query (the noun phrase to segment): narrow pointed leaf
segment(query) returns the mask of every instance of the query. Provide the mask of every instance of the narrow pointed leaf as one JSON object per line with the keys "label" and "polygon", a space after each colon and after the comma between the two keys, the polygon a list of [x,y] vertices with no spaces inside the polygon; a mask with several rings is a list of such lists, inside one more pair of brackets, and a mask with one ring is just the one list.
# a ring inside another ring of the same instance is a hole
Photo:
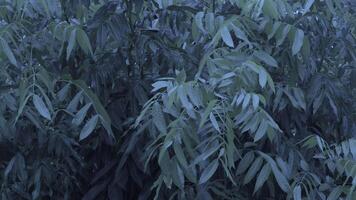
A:
{"label": "narrow pointed leaf", "polygon": [[203,126],[211,112],[213,108],[217,102],[217,100],[212,100],[214,101],[210,101],[201,118],[201,120],[199,126],[201,128]]}
{"label": "narrow pointed leaf", "polygon": [[90,103],[88,103],[77,112],[72,121],[73,124],[77,125],[77,126],[81,124],[85,117],[87,113],[87,112],[92,104]]}
{"label": "narrow pointed leaf", "polygon": [[304,38],[304,32],[302,30],[298,29],[297,29],[295,33],[294,39],[292,47],[292,54],[295,55],[299,52],[303,44]]}
{"label": "narrow pointed leaf", "polygon": [[268,123],[264,120],[263,120],[260,125],[256,133],[254,138],[254,142],[256,142],[262,138],[266,133],[268,127]]}
{"label": "narrow pointed leaf", "polygon": [[221,34],[222,39],[224,42],[224,43],[230,47],[234,47],[234,43],[231,36],[229,31],[227,27],[223,27],[220,32]]}
{"label": "narrow pointed leaf", "polygon": [[302,196],[301,191],[301,187],[302,186],[298,185],[293,189],[293,196],[294,200],[302,200],[301,194]]}
{"label": "narrow pointed leaf", "polygon": [[313,4],[315,0],[307,0],[304,6],[303,11],[303,15],[307,13],[307,11],[308,13]]}
{"label": "narrow pointed leaf", "polygon": [[264,70],[260,70],[259,73],[259,83],[262,88],[264,88],[266,86],[267,80],[267,72]]}
{"label": "narrow pointed leaf", "polygon": [[92,47],[91,46],[90,41],[86,33],[82,29],[78,28],[76,32],[76,39],[78,43],[82,50],[88,54],[91,53],[89,54],[93,55]]}
{"label": "narrow pointed leaf", "polygon": [[256,94],[252,94],[252,104],[254,109],[256,110],[258,108],[259,102],[259,96]]}
{"label": "narrow pointed leaf", "polygon": [[263,51],[256,51],[254,54],[256,57],[265,63],[269,65],[274,67],[278,67],[277,61],[271,56],[265,52]]}
{"label": "narrow pointed leaf", "polygon": [[89,119],[82,129],[80,133],[79,140],[82,140],[88,137],[94,130],[96,126],[98,121],[99,115],[96,115],[94,116],[90,119]]}
{"label": "narrow pointed leaf", "polygon": [[247,108],[247,107],[249,103],[251,98],[251,94],[246,94],[244,100],[242,104],[242,108],[244,109]]}
{"label": "narrow pointed leaf", "polygon": [[16,65],[17,65],[17,62],[15,57],[11,49],[8,44],[4,38],[0,37],[1,50],[3,51],[9,60],[11,64]]}
{"label": "narrow pointed leaf", "polygon": [[214,128],[219,132],[220,132],[220,130],[219,125],[213,113],[211,112],[209,116],[211,122]]}
{"label": "narrow pointed leaf", "polygon": [[239,163],[238,168],[237,166],[236,173],[238,175],[244,173],[250,165],[254,159],[255,157],[253,152],[249,152],[245,154],[245,155]]}
{"label": "narrow pointed leaf", "polygon": [[165,119],[163,113],[159,104],[157,102],[153,104],[152,110],[153,122],[157,128],[160,132],[165,134],[167,131],[167,127]]}
{"label": "narrow pointed leaf", "polygon": [[258,176],[255,184],[254,193],[255,193],[261,188],[268,178],[271,172],[271,168],[269,164],[267,162],[262,168]]}
{"label": "narrow pointed leaf", "polygon": [[258,157],[252,164],[248,171],[247,172],[244,178],[243,183],[244,184],[246,184],[250,182],[255,176],[260,169],[263,163],[263,159],[260,157]]}
{"label": "narrow pointed leaf", "polygon": [[68,41],[68,44],[66,54],[66,59],[69,60],[69,58],[73,49],[75,45],[76,37],[76,31],[77,33],[76,29],[73,29],[71,32],[70,37]]}
{"label": "narrow pointed leaf", "polygon": [[339,199],[340,195],[342,194],[342,190],[341,186],[338,186],[334,188],[331,192],[327,198],[327,200],[335,200]]}
{"label": "narrow pointed leaf", "polygon": [[194,20],[198,28],[203,32],[205,32],[205,30],[203,24],[203,20],[202,20],[204,16],[204,12],[199,12],[195,15]]}
{"label": "narrow pointed leaf", "polygon": [[41,98],[37,95],[33,95],[33,102],[36,109],[39,113],[40,115],[49,120],[51,120],[51,116],[49,111],[46,105],[42,99],[43,98]]}
{"label": "narrow pointed leaf", "polygon": [[202,174],[199,180],[199,184],[202,184],[208,181],[214,174],[218,167],[218,160],[215,160],[209,164],[204,170],[202,173]]}

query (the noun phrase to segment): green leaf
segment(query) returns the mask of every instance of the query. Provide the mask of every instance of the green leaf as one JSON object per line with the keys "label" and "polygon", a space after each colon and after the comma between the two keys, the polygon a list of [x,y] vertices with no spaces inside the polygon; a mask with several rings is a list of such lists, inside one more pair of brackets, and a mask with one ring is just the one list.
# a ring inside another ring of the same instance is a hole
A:
{"label": "green leaf", "polygon": [[266,181],[270,175],[271,171],[271,168],[269,164],[267,162],[262,168],[257,178],[254,189],[254,193],[256,193],[262,186]]}
{"label": "green leaf", "polygon": [[332,0],[325,0],[325,1],[327,5],[327,6],[332,14],[335,15],[336,13],[334,6],[334,4]]}
{"label": "green leaf", "polygon": [[33,97],[33,102],[36,109],[39,113],[40,115],[49,120],[51,120],[51,116],[49,111],[47,107],[43,101],[38,95],[34,94]]}
{"label": "green leaf", "polygon": [[57,92],[57,96],[59,100],[59,101],[63,101],[66,97],[70,88],[70,84],[66,84],[64,87]]}
{"label": "green leaf", "polygon": [[30,97],[32,97],[32,94],[28,94],[27,80],[22,80],[21,79],[20,84],[18,91],[19,97],[20,95],[19,102],[19,106],[17,114],[15,119],[15,123],[16,123],[18,119],[21,115],[25,106],[27,103]]}
{"label": "green leaf", "polygon": [[212,37],[215,31],[214,13],[208,12],[210,13],[207,13],[205,18],[205,22],[207,29],[207,30]]}
{"label": "green leaf", "polygon": [[204,12],[199,12],[195,15],[194,20],[194,21],[199,29],[204,33],[205,31],[203,24],[203,21],[202,20],[204,16]]}
{"label": "green leaf", "polygon": [[16,155],[13,157],[12,158],[7,165],[4,171],[4,175],[5,179],[7,178],[14,167],[15,161],[16,163],[17,155]]}
{"label": "green leaf", "polygon": [[242,92],[241,92],[236,101],[236,106],[239,106],[242,102],[244,100],[245,94]]}
{"label": "green leaf", "polygon": [[179,98],[184,108],[188,109],[186,110],[191,110],[193,107],[193,105],[189,102],[187,94],[186,87],[187,86],[183,85],[179,87],[178,88],[177,90]]}
{"label": "green leaf", "polygon": [[176,154],[177,158],[181,165],[185,168],[189,165],[188,164],[187,160],[185,156],[182,148],[181,145],[176,142],[174,142],[173,146],[175,154]]}
{"label": "green leaf", "polygon": [[79,139],[80,141],[88,137],[94,130],[96,126],[98,121],[99,115],[95,115],[90,119],[89,119],[82,129],[80,133]]}
{"label": "green leaf", "polygon": [[243,183],[244,184],[246,184],[250,182],[255,176],[260,169],[263,163],[263,159],[260,157],[258,157],[252,164],[248,171],[247,172],[244,178]]}
{"label": "green leaf", "polygon": [[82,96],[83,91],[81,91],[77,93],[69,103],[67,107],[66,106],[66,110],[70,112],[74,112],[77,111],[77,108],[80,100]]}
{"label": "green leaf", "polygon": [[156,81],[156,82],[152,84],[153,88],[151,91],[151,92],[155,92],[163,88],[169,87],[170,85],[168,81]]}
{"label": "green leaf", "polygon": [[267,82],[269,86],[272,90],[274,93],[275,91],[275,87],[273,79],[271,78],[272,77],[267,75]]}
{"label": "green leaf", "polygon": [[72,121],[73,124],[77,125],[77,126],[81,124],[85,117],[87,113],[87,112],[92,104],[90,103],[88,103],[77,112]]}
{"label": "green leaf", "polygon": [[227,27],[225,26],[221,28],[220,32],[222,39],[226,45],[228,45],[230,47],[234,47],[234,43],[231,36],[229,31]]}
{"label": "green leaf", "polygon": [[69,81],[84,91],[85,95],[89,98],[94,107],[95,111],[99,114],[101,118],[104,123],[102,123],[104,127],[109,134],[109,135],[113,137],[113,133],[111,127],[111,120],[109,115],[106,111],[104,107],[101,103],[97,96],[90,90],[83,80],[76,80],[72,81]]}
{"label": "green leaf", "polygon": [[236,26],[233,24],[231,24],[233,30],[236,37],[248,43],[250,43],[250,41],[249,41],[247,36],[246,36],[245,32],[241,30],[238,26]]}
{"label": "green leaf", "polygon": [[218,145],[214,146],[206,150],[205,148],[205,150],[202,154],[195,158],[195,159],[192,164],[193,165],[194,165],[198,163],[207,159],[208,158],[219,149],[221,148],[219,147],[221,146]]}
{"label": "green leaf", "polygon": [[266,0],[258,0],[256,3],[256,4],[252,13],[252,17],[253,19],[257,19],[261,15],[263,7],[264,7],[265,1]]}
{"label": "green leaf", "polygon": [[54,86],[54,82],[50,75],[49,74],[47,70],[41,67],[40,71],[35,75],[39,78],[38,79],[42,81],[50,92],[53,92]]}
{"label": "green leaf", "polygon": [[341,186],[338,186],[334,188],[333,189],[327,198],[327,200],[335,200],[339,199],[340,195],[342,194],[342,190]]}
{"label": "green leaf", "polygon": [[252,94],[252,104],[255,111],[258,107],[259,103],[259,96],[256,94]]}
{"label": "green leaf", "polygon": [[155,102],[152,107],[152,111],[153,121],[154,124],[161,133],[166,134],[167,132],[167,127],[165,119],[159,103],[157,102]]}
{"label": "green leaf", "polygon": [[274,176],[275,177],[277,182],[281,189],[285,192],[289,192],[290,188],[288,181],[286,178],[280,171],[277,167],[276,164],[272,164],[271,166]]}
{"label": "green leaf", "polygon": [[353,157],[356,158],[356,139],[350,139],[349,142],[350,150]]}
{"label": "green leaf", "polygon": [[69,60],[69,58],[74,47],[75,46],[76,36],[77,29],[75,27],[71,32],[68,43],[66,54],[66,59]]}
{"label": "green leaf", "polygon": [[201,175],[200,179],[199,180],[199,184],[202,184],[208,181],[214,174],[218,167],[218,163],[219,164],[217,159],[216,159],[208,165],[204,170]]}
{"label": "green leaf", "polygon": [[244,98],[244,100],[242,106],[243,109],[247,108],[247,107],[249,104],[251,98],[251,94],[246,94]]}
{"label": "green leaf", "polygon": [[198,107],[200,107],[202,104],[202,99],[201,90],[200,92],[199,88],[189,87],[188,86],[187,91],[189,98],[194,105]]}
{"label": "green leaf", "polygon": [[254,54],[257,58],[269,65],[274,67],[278,67],[278,64],[276,60],[271,56],[265,52],[260,50],[261,51],[255,51]]}
{"label": "green leaf", "polygon": [[291,28],[291,25],[287,24],[288,25],[285,25],[282,31],[282,33],[278,34],[277,34],[276,38],[277,36],[276,40],[277,38],[277,46],[279,46],[283,43]]}
{"label": "green leaf", "polygon": [[[184,187],[185,179],[183,171],[179,166],[180,165],[176,165],[177,177],[176,179],[178,180],[174,182],[178,182],[175,184],[181,189],[185,188]],[[173,180],[175,180],[174,178]]]}
{"label": "green leaf", "polygon": [[259,83],[262,88],[264,88],[267,82],[267,73],[264,69],[260,69],[259,72]]}
{"label": "green leaf", "polygon": [[292,55],[296,55],[300,50],[303,44],[304,40],[304,32],[302,30],[298,29],[297,29],[295,33],[294,39],[292,47]]}
{"label": "green leaf", "polygon": [[[336,117],[338,116],[338,110],[336,105],[334,101],[328,93],[327,96],[327,97],[329,101],[329,103]],[[304,109],[305,111],[305,106]]]}
{"label": "green leaf", "polygon": [[1,49],[5,54],[9,60],[11,64],[15,65],[16,67],[17,63],[16,59],[12,51],[7,42],[4,38],[0,37],[0,41]]}
{"label": "green leaf", "polygon": [[184,84],[184,81],[185,83],[187,77],[186,74],[185,70],[184,69],[179,71],[177,69],[176,72],[176,81],[179,83]]}
{"label": "green leaf", "polygon": [[219,132],[220,132],[220,129],[217,121],[213,113],[211,112],[209,116],[210,120],[211,121],[214,128]]}
{"label": "green leaf", "polygon": [[250,165],[254,159],[255,157],[253,152],[249,152],[245,154],[245,155],[239,163],[238,168],[237,166],[236,173],[238,175],[244,173]]}
{"label": "green leaf", "polygon": [[93,57],[93,53],[89,38],[88,37],[86,33],[81,28],[77,28],[76,31],[76,39],[79,45],[82,49],[82,50],[88,54],[90,53]]}
{"label": "green leaf", "polygon": [[294,200],[302,200],[301,186],[300,185],[296,185],[298,186],[294,187],[293,192],[293,196]]}
{"label": "green leaf", "polygon": [[260,151],[258,153],[270,164],[272,171],[277,182],[277,183],[284,192],[290,192],[290,186],[287,179],[286,178],[280,171],[277,166],[276,162],[268,155]]}
{"label": "green leaf", "polygon": [[214,100],[210,101],[201,118],[200,125],[199,123],[199,128],[201,128],[203,126],[211,112],[213,108],[217,102],[217,100]]}
{"label": "green leaf", "polygon": [[268,36],[268,40],[269,40],[275,35],[277,31],[280,27],[281,26],[281,22],[280,21],[276,21],[278,22],[273,23],[272,29],[269,33]]}
{"label": "green leaf", "polygon": [[297,101],[297,104],[304,110],[306,110],[306,104],[303,92],[300,88],[293,88],[292,91],[296,101]]}
{"label": "green leaf", "polygon": [[315,0],[306,0],[306,2],[303,9],[303,15],[307,13],[307,11],[308,13]]}
{"label": "green leaf", "polygon": [[278,8],[275,1],[271,0],[265,0],[263,7],[263,13],[267,16],[271,17],[273,19],[279,19],[279,15]]}
{"label": "green leaf", "polygon": [[44,9],[47,15],[47,16],[51,16],[51,14],[47,3],[49,3],[45,0],[39,0],[39,1]]}
{"label": "green leaf", "polygon": [[38,199],[39,195],[40,197],[41,185],[41,176],[42,172],[41,167],[36,170],[34,178],[34,182],[35,188],[32,193],[32,199]]}
{"label": "green leaf", "polygon": [[257,130],[254,138],[254,142],[256,142],[262,138],[266,133],[268,127],[268,123],[264,120],[260,123],[258,130]]}

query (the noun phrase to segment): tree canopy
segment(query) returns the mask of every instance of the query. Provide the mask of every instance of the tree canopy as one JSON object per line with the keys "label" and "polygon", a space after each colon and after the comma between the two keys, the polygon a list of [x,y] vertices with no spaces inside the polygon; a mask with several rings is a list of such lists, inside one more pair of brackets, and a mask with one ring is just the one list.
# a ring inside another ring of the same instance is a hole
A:
{"label": "tree canopy", "polygon": [[0,0],[0,191],[2,200],[25,199],[136,199],[221,200],[278,199],[319,199],[324,200],[343,199],[356,200],[356,3],[352,0],[89,0]]}

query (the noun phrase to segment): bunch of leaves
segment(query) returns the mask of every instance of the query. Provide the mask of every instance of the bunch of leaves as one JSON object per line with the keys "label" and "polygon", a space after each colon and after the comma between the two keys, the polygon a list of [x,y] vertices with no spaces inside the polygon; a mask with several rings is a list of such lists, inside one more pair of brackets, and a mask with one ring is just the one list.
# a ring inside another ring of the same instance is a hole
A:
{"label": "bunch of leaves", "polygon": [[138,0],[84,0],[80,1],[60,0],[1,0],[0,5],[0,110],[0,163],[2,199],[190,199],[355,199],[355,143],[356,119],[355,44],[356,28],[355,3],[350,0],[304,0],[294,1],[272,0],[152,0],[148,1]]}

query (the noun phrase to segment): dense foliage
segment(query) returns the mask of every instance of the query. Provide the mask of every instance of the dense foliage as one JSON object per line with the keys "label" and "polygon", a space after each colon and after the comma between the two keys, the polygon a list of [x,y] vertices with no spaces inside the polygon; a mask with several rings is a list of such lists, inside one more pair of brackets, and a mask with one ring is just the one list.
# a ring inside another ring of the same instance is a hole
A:
{"label": "dense foliage", "polygon": [[356,199],[356,67],[356,2],[351,0],[69,0],[0,0],[0,191],[2,200],[25,199],[202,199],[326,199]]}

